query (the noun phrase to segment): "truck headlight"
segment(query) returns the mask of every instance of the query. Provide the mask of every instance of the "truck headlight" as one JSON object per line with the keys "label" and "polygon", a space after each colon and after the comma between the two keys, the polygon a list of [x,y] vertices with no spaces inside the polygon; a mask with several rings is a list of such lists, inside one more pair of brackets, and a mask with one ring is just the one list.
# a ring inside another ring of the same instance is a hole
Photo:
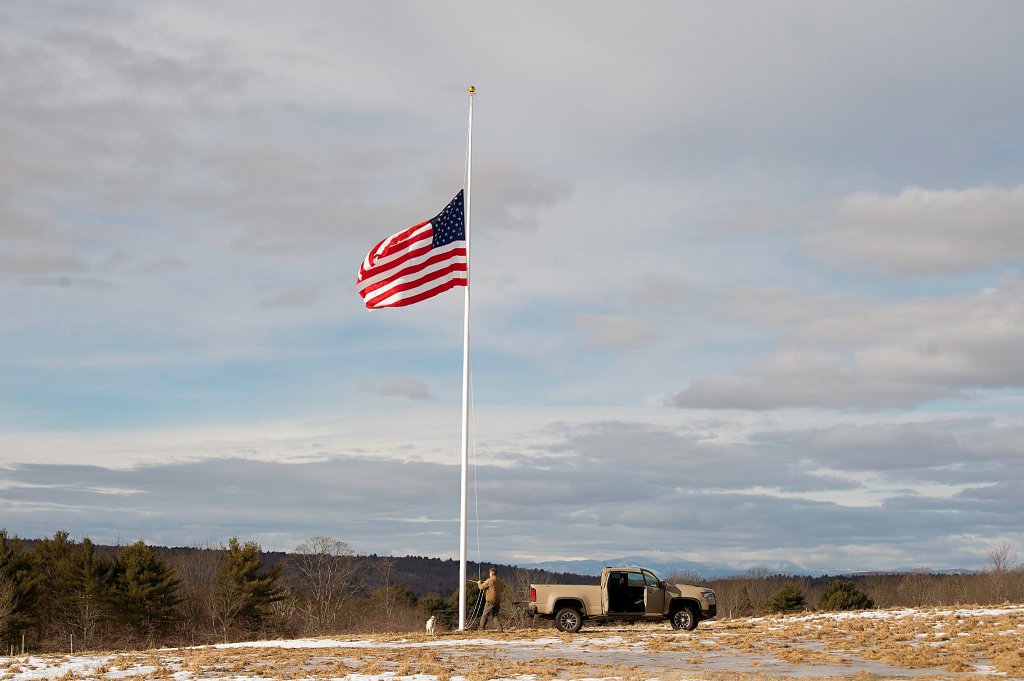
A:
{"label": "truck headlight", "polygon": [[715,601],[716,597],[715,592],[710,590],[702,592],[701,596],[708,601]]}

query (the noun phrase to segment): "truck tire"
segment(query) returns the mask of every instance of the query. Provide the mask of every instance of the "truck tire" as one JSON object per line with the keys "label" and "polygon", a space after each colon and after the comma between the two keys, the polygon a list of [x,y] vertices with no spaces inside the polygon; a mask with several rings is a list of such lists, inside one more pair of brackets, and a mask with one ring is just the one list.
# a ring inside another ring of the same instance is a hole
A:
{"label": "truck tire", "polygon": [[691,606],[686,605],[674,610],[670,619],[673,629],[691,631],[696,628],[698,621],[695,611]]}
{"label": "truck tire", "polygon": [[570,606],[566,606],[558,610],[555,617],[555,627],[560,631],[568,633],[573,633],[577,632],[581,629],[583,621],[582,614],[578,608]]}

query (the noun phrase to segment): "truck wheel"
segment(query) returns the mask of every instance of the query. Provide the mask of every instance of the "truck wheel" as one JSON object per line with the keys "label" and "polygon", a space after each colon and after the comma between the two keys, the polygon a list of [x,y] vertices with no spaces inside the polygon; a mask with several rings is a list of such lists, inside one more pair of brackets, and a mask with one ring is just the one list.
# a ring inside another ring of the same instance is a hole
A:
{"label": "truck wheel", "polygon": [[694,609],[690,606],[683,606],[674,612],[671,617],[671,624],[673,629],[690,631],[696,628],[698,621]]}
{"label": "truck wheel", "polygon": [[560,631],[571,633],[577,632],[581,629],[583,620],[581,612],[576,607],[563,607],[556,612],[555,621],[555,627]]}

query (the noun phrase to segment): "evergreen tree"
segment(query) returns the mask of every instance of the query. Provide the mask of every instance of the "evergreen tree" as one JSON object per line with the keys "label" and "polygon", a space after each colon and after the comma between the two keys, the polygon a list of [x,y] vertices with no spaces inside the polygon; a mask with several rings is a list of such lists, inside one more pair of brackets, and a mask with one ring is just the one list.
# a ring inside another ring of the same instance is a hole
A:
{"label": "evergreen tree", "polygon": [[432,592],[421,597],[418,602],[417,607],[423,617],[428,618],[434,615],[438,621],[449,627],[454,626],[457,622],[457,614],[458,610],[457,605],[453,605],[450,599],[444,599],[441,595]]}
{"label": "evergreen tree", "polygon": [[799,586],[793,582],[789,582],[779,589],[766,604],[768,611],[775,613],[783,613],[801,611],[806,607],[806,600]]}
{"label": "evergreen tree", "polygon": [[88,647],[94,639],[106,609],[106,604],[112,600],[111,581],[113,562],[96,554],[92,541],[87,538],[80,544],[70,540],[67,532],[59,531],[51,538],[37,542],[32,552],[32,563],[38,586],[37,608],[40,618],[40,636],[44,641],[55,636],[63,646],[70,637],[76,647]]}
{"label": "evergreen tree", "polygon": [[96,553],[95,547],[89,538],[85,538],[72,554],[69,575],[71,598],[68,616],[74,632],[84,648],[92,645],[108,612],[107,604],[111,601],[113,577],[115,573],[115,566],[114,562]]}
{"label": "evergreen tree", "polygon": [[6,529],[0,529],[0,645],[0,650],[6,650],[9,645],[18,645],[23,632],[35,623],[35,609],[37,593],[36,583],[33,574],[31,557],[17,538],[9,537]]}
{"label": "evergreen tree", "polygon": [[374,608],[383,612],[390,616],[394,610],[402,608],[414,608],[417,603],[417,596],[404,584],[381,585],[370,594],[370,601]]}
{"label": "evergreen tree", "polygon": [[737,599],[736,612],[737,616],[749,616],[753,614],[754,610],[750,597],[748,588],[744,585],[741,590]]}
{"label": "evergreen tree", "polygon": [[830,583],[824,590],[819,601],[819,609],[826,610],[853,610],[870,609],[874,607],[873,601],[855,586],[853,582],[848,580],[839,579]]}
{"label": "evergreen tree", "polygon": [[[482,614],[484,606],[483,596],[475,579],[466,581],[466,616],[467,621],[477,618]],[[459,611],[460,594],[458,588],[451,593],[448,602],[455,617]]]}
{"label": "evergreen tree", "polygon": [[397,617],[401,617],[416,610],[417,596],[405,584],[384,584],[373,591],[365,601],[366,605],[362,614],[364,619],[367,615],[381,619],[386,626],[391,626]]}
{"label": "evergreen tree", "polygon": [[225,639],[232,628],[242,624],[255,629],[263,626],[270,605],[284,597],[284,591],[277,585],[281,574],[280,567],[267,571],[263,570],[260,547],[256,542],[250,541],[240,544],[237,538],[233,537],[224,551],[211,601],[211,614],[215,624],[220,628]]}
{"label": "evergreen tree", "polygon": [[72,601],[70,582],[71,561],[70,557],[75,548],[74,542],[70,540],[67,532],[57,531],[52,538],[42,539],[36,543],[31,553],[33,573],[37,584],[37,598],[36,605],[39,618],[39,636],[44,641],[54,638],[66,645],[72,632],[69,615]]}
{"label": "evergreen tree", "polygon": [[164,633],[179,617],[177,607],[181,601],[179,593],[179,581],[172,567],[157,557],[150,547],[139,541],[121,551],[116,558],[113,571],[111,600],[115,617],[133,633],[151,636]]}

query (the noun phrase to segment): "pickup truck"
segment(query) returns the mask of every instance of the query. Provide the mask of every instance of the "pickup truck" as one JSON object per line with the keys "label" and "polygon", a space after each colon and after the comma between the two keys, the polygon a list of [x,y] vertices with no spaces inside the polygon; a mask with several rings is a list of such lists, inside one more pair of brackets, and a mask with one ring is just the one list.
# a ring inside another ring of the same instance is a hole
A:
{"label": "pickup truck", "polygon": [[600,585],[531,584],[527,614],[554,620],[555,627],[560,631],[573,633],[579,631],[585,621],[636,620],[668,620],[674,629],[693,630],[701,620],[715,617],[717,613],[716,597],[713,589],[683,584],[668,584],[648,569],[639,567],[612,567],[602,570]]}

